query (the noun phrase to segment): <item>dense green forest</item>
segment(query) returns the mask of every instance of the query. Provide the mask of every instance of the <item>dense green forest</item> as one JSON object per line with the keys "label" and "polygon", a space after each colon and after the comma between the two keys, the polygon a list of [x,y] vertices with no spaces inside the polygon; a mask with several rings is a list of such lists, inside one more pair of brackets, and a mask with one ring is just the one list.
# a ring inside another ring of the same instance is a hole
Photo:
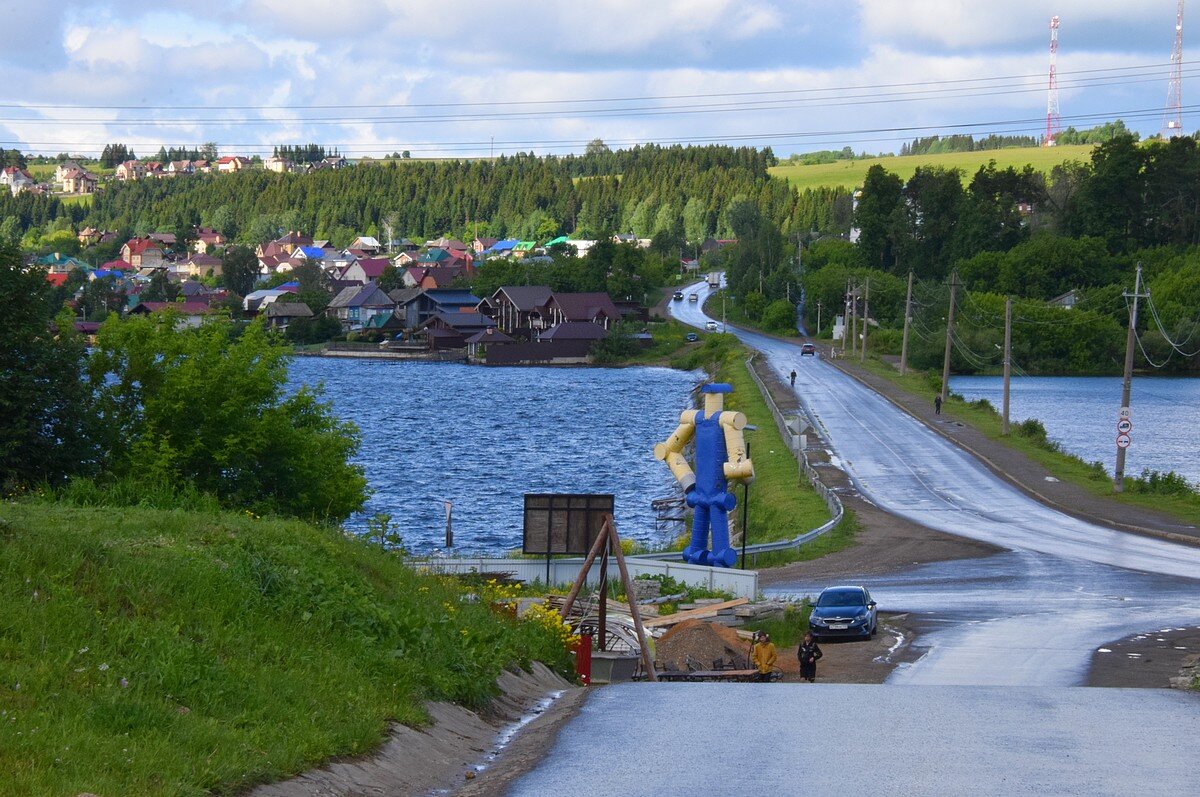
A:
{"label": "dense green forest", "polygon": [[0,199],[0,218],[15,217],[4,233],[37,241],[27,234],[33,227],[40,236],[58,219],[129,233],[178,230],[197,223],[220,229],[234,239],[250,245],[271,238],[278,230],[301,229],[344,246],[357,235],[426,237],[487,235],[545,240],[563,234],[590,238],[622,230],[647,238],[663,232],[696,243],[711,235],[730,238],[732,229],[725,211],[735,198],[753,202],[764,216],[783,230],[844,234],[850,225],[849,193],[832,189],[799,193],[765,171],[776,162],[769,150],[721,147],[645,147],[558,158],[519,155],[488,161],[414,161],[382,163],[307,175],[278,174],[256,170],[227,175],[199,175],[183,180],[153,180],[109,184],[89,208],[64,205],[51,198],[20,196]]}

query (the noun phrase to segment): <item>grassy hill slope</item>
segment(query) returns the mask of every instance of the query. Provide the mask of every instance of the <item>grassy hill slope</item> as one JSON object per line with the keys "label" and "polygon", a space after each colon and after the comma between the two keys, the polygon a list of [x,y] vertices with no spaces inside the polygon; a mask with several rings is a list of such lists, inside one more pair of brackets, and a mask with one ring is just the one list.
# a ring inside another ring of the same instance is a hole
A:
{"label": "grassy hill slope", "polygon": [[962,169],[966,181],[982,166],[994,159],[1000,168],[1011,166],[1019,168],[1029,165],[1042,172],[1048,172],[1056,165],[1071,160],[1088,161],[1093,147],[1088,145],[1047,148],[1015,148],[975,152],[891,157],[840,161],[830,164],[805,165],[785,163],[768,170],[775,176],[783,177],[800,190],[825,186],[853,189],[860,186],[869,167],[878,163],[907,181],[918,166],[937,166]]}
{"label": "grassy hill slope", "polygon": [[0,504],[0,764],[5,794],[197,795],[235,793],[249,785],[299,772],[330,756],[366,752],[383,739],[390,719],[416,725],[424,721],[423,699],[443,699],[478,707],[489,697],[502,666],[536,658],[563,669],[567,662],[560,641],[542,625],[498,616],[450,580],[417,575],[391,555],[334,531],[291,521],[256,519],[245,514],[87,508],[25,502]]}

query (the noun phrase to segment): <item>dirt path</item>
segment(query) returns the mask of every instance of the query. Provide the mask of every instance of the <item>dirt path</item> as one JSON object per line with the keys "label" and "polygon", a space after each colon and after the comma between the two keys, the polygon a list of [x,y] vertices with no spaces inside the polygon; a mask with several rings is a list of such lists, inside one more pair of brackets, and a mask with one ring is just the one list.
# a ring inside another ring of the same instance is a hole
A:
{"label": "dirt path", "polygon": [[1180,671],[1186,664],[1195,662],[1200,654],[1200,627],[1180,627],[1176,626],[1134,635],[1103,645],[1093,653],[1087,686],[1102,687],[1165,688],[1172,686],[1171,679],[1180,677]]}
{"label": "dirt path", "polygon": [[[861,641],[833,640],[819,642],[823,655],[817,665],[817,683],[882,684],[896,667],[903,663],[914,661],[922,655],[921,651],[912,647],[913,633],[908,627],[906,615],[880,615],[878,629],[875,639]],[[777,664],[784,674],[782,683],[805,683],[800,679],[796,645],[780,650]]]}

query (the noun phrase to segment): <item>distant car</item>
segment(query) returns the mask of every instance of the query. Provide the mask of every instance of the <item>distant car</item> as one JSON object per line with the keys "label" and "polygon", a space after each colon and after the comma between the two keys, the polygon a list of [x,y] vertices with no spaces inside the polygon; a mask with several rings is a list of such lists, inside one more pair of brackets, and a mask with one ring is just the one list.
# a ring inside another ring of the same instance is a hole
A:
{"label": "distant car", "polygon": [[699,299],[699,295],[695,293],[689,295],[689,302],[696,303]]}
{"label": "distant car", "polygon": [[709,331],[717,331],[719,328],[718,322],[712,320],[708,320],[705,325],[705,329]]}
{"label": "distant car", "polygon": [[685,339],[688,342],[695,342],[699,340],[699,335],[694,332],[690,332],[686,334]]}
{"label": "distant car", "polygon": [[810,629],[816,640],[838,637],[870,639],[875,635],[877,627],[877,614],[876,603],[865,586],[837,586],[828,588],[821,592],[812,609],[809,622]]}
{"label": "distant car", "polygon": [[684,299],[684,295],[682,291],[675,291],[673,297],[673,301],[681,301]]}
{"label": "distant car", "polygon": [[814,344],[810,342],[806,342],[802,344],[800,352],[801,356],[816,356],[816,348]]}

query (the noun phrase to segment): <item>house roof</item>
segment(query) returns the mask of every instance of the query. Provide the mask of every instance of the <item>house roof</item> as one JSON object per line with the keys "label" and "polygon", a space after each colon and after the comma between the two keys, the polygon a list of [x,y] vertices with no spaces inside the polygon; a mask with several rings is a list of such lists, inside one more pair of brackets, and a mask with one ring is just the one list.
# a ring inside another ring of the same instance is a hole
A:
{"label": "house roof", "polygon": [[300,246],[299,249],[308,259],[323,259],[325,255],[324,249],[314,246]]}
{"label": "house roof", "polygon": [[65,283],[69,276],[69,274],[64,272],[65,273],[48,273],[46,276],[47,281],[52,285],[56,287],[60,287]]}
{"label": "house roof", "polygon": [[494,242],[489,248],[489,251],[499,252],[511,250],[519,243],[519,239],[503,239]]}
{"label": "house roof", "polygon": [[543,246],[548,247],[559,244],[567,243],[568,239],[566,235],[561,235],[557,237],[546,242]]}
{"label": "house roof", "polygon": [[488,327],[479,331],[467,338],[465,342],[469,344],[501,344],[514,342],[513,338],[507,335],[495,327]]}
{"label": "house roof", "polygon": [[604,338],[607,334],[606,330],[596,324],[577,321],[568,321],[559,324],[539,334],[539,340],[547,341],[552,340],[598,340]]}
{"label": "house roof", "polygon": [[364,329],[375,329],[398,328],[404,326],[394,311],[387,311],[373,314],[364,325]]}
{"label": "house roof", "polygon": [[435,320],[439,320],[445,324],[461,331],[482,329],[496,326],[495,322],[489,317],[481,313],[469,312],[440,311],[433,316],[427,324]]}
{"label": "house roof", "polygon": [[445,266],[429,267],[417,266],[408,268],[407,272],[418,285],[427,277],[432,278],[438,287],[449,285],[454,280],[465,273],[465,266]]}
{"label": "house roof", "polygon": [[362,307],[367,306],[374,307],[393,306],[394,303],[387,294],[380,290],[373,280],[364,285],[355,287],[349,287],[342,290],[329,304],[329,308],[352,307]]}
{"label": "house roof", "polygon": [[110,261],[99,266],[99,270],[110,271],[117,271],[128,270],[132,268],[130,264],[125,261],[117,259],[117,260]]}
{"label": "house roof", "polygon": [[545,306],[554,294],[549,286],[502,286],[493,297],[502,293],[518,310],[528,312]]}
{"label": "house roof", "polygon": [[602,315],[614,320],[619,319],[620,314],[608,294],[601,292],[591,293],[554,293],[550,304],[560,310],[567,321],[580,321],[589,322]]}
{"label": "house roof", "polygon": [[195,266],[206,266],[211,267],[218,266],[222,264],[221,260],[213,256],[201,253],[189,256],[185,262],[193,264]]}
{"label": "house roof", "polygon": [[360,236],[354,241],[362,247],[375,248],[377,249],[383,247],[376,238],[368,236]]}
{"label": "house roof", "polygon": [[519,241],[513,249],[514,251],[523,252],[531,251],[537,247],[536,241]]}
{"label": "house roof", "polygon": [[424,292],[429,299],[440,306],[446,306],[473,307],[479,305],[480,299],[469,291],[452,289],[431,289]]}
{"label": "house roof", "polygon": [[495,245],[499,239],[492,237],[478,237],[473,240],[483,249],[487,249]]}
{"label": "house roof", "polygon": [[281,302],[277,301],[267,305],[264,312],[265,316],[269,318],[285,317],[292,318],[305,318],[314,316],[312,310],[304,302]]}
{"label": "house roof", "polygon": [[387,294],[399,307],[405,305],[412,301],[424,293],[423,289],[417,287],[412,288],[400,288],[394,289]]}
{"label": "house roof", "polygon": [[149,238],[133,238],[124,245],[128,247],[130,256],[143,254],[147,251],[153,249],[161,251],[161,248],[157,242]]}
{"label": "house roof", "polygon": [[359,258],[351,267],[354,265],[361,267],[367,278],[372,280],[377,279],[383,274],[385,268],[392,263],[386,258]]}
{"label": "house roof", "polygon": [[212,312],[212,308],[204,302],[146,302],[142,301],[129,312],[157,312],[167,310],[172,310],[184,315],[203,315]]}
{"label": "house roof", "polygon": [[173,233],[156,233],[158,232],[148,234],[148,238],[163,244],[170,245],[177,243],[177,236]]}

